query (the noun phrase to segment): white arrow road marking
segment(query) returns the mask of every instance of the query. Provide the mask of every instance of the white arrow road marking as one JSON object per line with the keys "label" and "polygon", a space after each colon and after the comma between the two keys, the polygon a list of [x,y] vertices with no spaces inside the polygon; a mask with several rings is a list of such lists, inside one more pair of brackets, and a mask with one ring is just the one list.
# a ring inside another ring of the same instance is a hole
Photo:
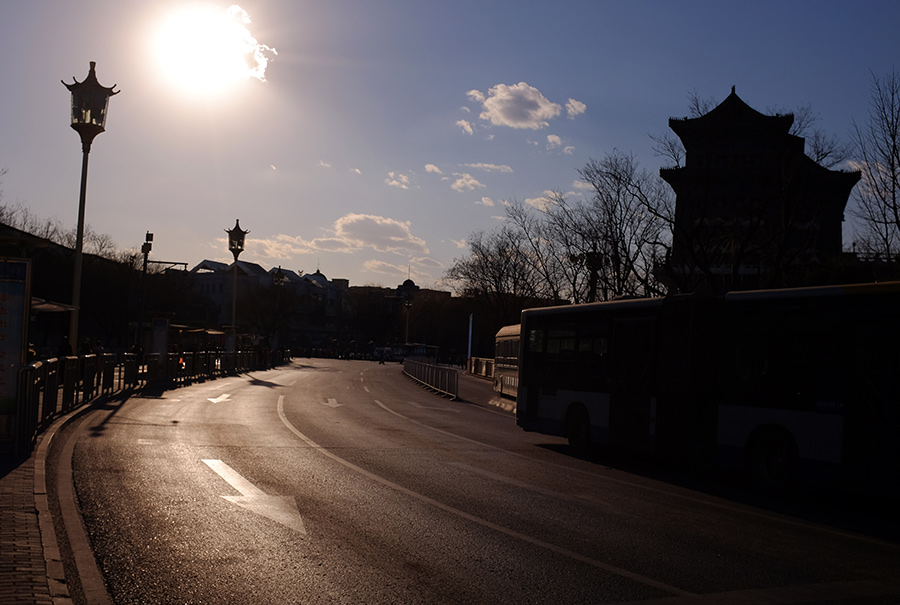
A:
{"label": "white arrow road marking", "polygon": [[337,400],[333,398],[329,398],[328,397],[327,402],[321,402],[322,404],[333,408],[340,407],[342,404],[337,403]]}
{"label": "white arrow road marking", "polygon": [[215,403],[219,403],[224,401],[230,398],[230,394],[223,394],[216,398],[208,398],[209,401]]}
{"label": "white arrow road marking", "polygon": [[221,460],[213,459],[202,459],[207,465],[235,489],[240,492],[242,496],[222,496],[222,498],[272,520],[305,535],[306,531],[294,498],[290,496],[269,496],[247,480]]}

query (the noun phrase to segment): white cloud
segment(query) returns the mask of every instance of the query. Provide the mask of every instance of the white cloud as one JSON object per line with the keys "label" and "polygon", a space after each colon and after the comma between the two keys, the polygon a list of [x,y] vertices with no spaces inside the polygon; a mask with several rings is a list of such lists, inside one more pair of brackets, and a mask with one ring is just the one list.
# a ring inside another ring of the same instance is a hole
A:
{"label": "white cloud", "polygon": [[388,173],[388,177],[384,181],[388,186],[397,187],[403,189],[409,189],[410,181],[409,177],[406,175],[392,171]]}
{"label": "white cloud", "polygon": [[481,205],[483,205],[489,207],[493,207],[495,204],[493,200],[489,197],[482,197],[480,201],[476,202],[476,204]]}
{"label": "white cloud", "polygon": [[510,166],[506,165],[500,165],[485,163],[468,163],[464,166],[471,168],[483,170],[489,172],[495,172],[510,173],[514,172]]}
{"label": "white cloud", "polygon": [[575,147],[573,146],[567,146],[563,148],[562,153],[566,155],[571,155],[574,153]]}
{"label": "white cloud", "polygon": [[[404,279],[409,275],[416,281],[430,280],[432,276],[425,272],[419,270],[413,266],[405,264],[394,264],[379,260],[372,259],[363,263],[363,267],[369,272],[400,277]],[[439,263],[437,268],[443,267]]]}
{"label": "white cloud", "polygon": [[426,172],[430,173],[443,174],[439,167],[433,164],[426,164],[425,167]]}
{"label": "white cloud", "polygon": [[549,150],[562,145],[562,139],[557,135],[547,135],[547,147]]}
{"label": "white cloud", "polygon": [[456,125],[460,127],[466,134],[472,135],[474,131],[470,123],[466,120],[460,120],[456,121]]}
{"label": "white cloud", "polygon": [[327,168],[331,168],[331,164],[323,160],[319,160],[318,165],[321,167]]}
{"label": "white cloud", "polygon": [[368,272],[386,275],[406,275],[407,269],[406,265],[398,265],[379,260],[373,260],[364,261],[363,266]]}
{"label": "white cloud", "polygon": [[483,188],[486,186],[480,182],[469,174],[467,173],[454,175],[458,177],[451,186],[451,188],[459,192],[472,191],[478,188]]}
{"label": "white cloud", "polygon": [[512,85],[498,84],[491,88],[486,96],[479,91],[469,91],[468,96],[474,100],[483,103],[483,110],[480,114],[480,118],[499,126],[506,126],[519,129],[539,129],[548,125],[548,120],[557,117],[562,110],[561,106],[546,99],[540,91],[524,82]]}
{"label": "white cloud", "polygon": [[381,252],[388,252],[399,253],[403,251],[414,251],[427,254],[428,250],[425,241],[413,235],[410,229],[411,223],[373,215],[355,214],[351,213],[337,220],[334,224],[335,237],[358,249],[365,248],[372,248]]}
{"label": "white cloud", "polygon": [[417,257],[411,259],[410,262],[414,265],[436,269],[442,269],[445,265],[436,259],[429,257]]}
{"label": "white cloud", "polygon": [[586,109],[586,105],[583,103],[574,99],[570,98],[566,105],[566,110],[569,118],[574,119],[578,115],[585,113]]}
{"label": "white cloud", "polygon": [[458,248],[460,249],[464,248],[468,245],[465,239],[457,240],[455,240],[451,239],[450,241]]}
{"label": "white cloud", "polygon": [[325,236],[306,241],[303,237],[280,234],[268,239],[255,238],[247,240],[248,250],[261,257],[275,259],[287,259],[295,255],[322,252],[351,253],[366,249],[371,249],[381,252],[401,254],[401,253],[430,254],[425,241],[413,235],[411,231],[411,223],[379,216],[350,213],[336,220]]}
{"label": "white cloud", "polygon": [[547,210],[556,203],[553,199],[554,193],[555,192],[547,190],[542,197],[534,198],[529,198],[525,200],[525,204],[529,205],[540,210]]}
{"label": "white cloud", "polygon": [[362,173],[360,169],[356,168],[352,169],[351,170],[351,171],[358,175],[361,175]]}
{"label": "white cloud", "polygon": [[589,183],[585,181],[581,180],[575,180],[572,185],[574,189],[581,190],[592,190],[593,186]]}

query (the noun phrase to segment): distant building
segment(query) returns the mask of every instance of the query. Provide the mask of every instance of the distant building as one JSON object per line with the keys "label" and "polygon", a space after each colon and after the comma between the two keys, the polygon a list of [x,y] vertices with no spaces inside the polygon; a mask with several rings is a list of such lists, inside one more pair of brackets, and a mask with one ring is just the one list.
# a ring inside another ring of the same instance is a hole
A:
{"label": "distant building", "polygon": [[235,322],[240,333],[252,335],[253,343],[271,346],[288,346],[298,350],[333,351],[339,344],[343,328],[342,323],[343,296],[350,283],[345,279],[330,280],[318,270],[312,274],[304,275],[278,267],[267,271],[258,264],[244,261],[229,264],[205,259],[191,270],[195,293],[206,298],[220,326],[231,326],[232,306],[236,301]]}
{"label": "distant building", "polygon": [[668,120],[670,128],[678,135],[686,151],[685,166],[662,169],[659,174],[677,193],[671,254],[662,277],[674,291],[712,291],[808,285],[829,282],[829,272],[841,255],[843,213],[852,188],[860,178],[860,173],[828,170],[804,154],[805,139],[789,133],[794,115],[765,115],[751,108],[733,91],[721,104],[701,117]]}

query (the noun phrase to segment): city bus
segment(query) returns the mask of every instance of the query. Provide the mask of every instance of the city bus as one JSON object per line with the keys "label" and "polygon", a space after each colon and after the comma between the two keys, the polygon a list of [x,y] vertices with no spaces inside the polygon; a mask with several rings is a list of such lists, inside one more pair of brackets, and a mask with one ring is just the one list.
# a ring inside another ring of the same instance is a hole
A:
{"label": "city bus", "polygon": [[495,336],[494,375],[494,390],[502,395],[515,398],[518,387],[518,364],[520,340],[520,325],[516,324],[502,327]]}
{"label": "city bus", "polygon": [[900,282],[729,293],[723,297],[675,296],[525,310],[522,314],[516,424],[527,430],[566,437],[575,449],[599,446],[697,468],[745,468],[760,487],[779,488],[801,479],[847,484],[857,488],[900,496]]}

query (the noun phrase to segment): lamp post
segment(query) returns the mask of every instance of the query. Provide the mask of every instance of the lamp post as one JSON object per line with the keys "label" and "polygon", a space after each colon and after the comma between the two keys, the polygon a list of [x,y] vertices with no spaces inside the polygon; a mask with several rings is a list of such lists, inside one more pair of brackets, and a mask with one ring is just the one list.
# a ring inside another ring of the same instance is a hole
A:
{"label": "lamp post", "polygon": [[146,313],[147,286],[146,279],[147,281],[148,258],[152,249],[153,233],[147,231],[145,237],[145,241],[142,245],[141,251],[143,255],[142,278],[142,287],[140,316],[138,320],[138,328],[136,344],[141,350],[143,346],[143,329]]}
{"label": "lamp post", "polygon": [[245,236],[249,231],[242,230],[239,224],[239,219],[236,219],[235,227],[225,230],[228,235],[228,246],[234,257],[233,274],[232,303],[232,310],[231,323],[234,336],[233,346],[235,351],[237,349],[236,336],[237,336],[236,323],[236,299],[237,277],[237,264],[239,255],[244,249]]}
{"label": "lamp post", "polygon": [[62,82],[71,93],[72,97],[71,127],[79,133],[82,143],[83,154],[74,267],[72,303],[73,308],[70,319],[69,342],[77,352],[79,320],[84,224],[87,179],[88,159],[92,141],[99,134],[105,131],[105,124],[109,98],[121,91],[114,91],[115,86],[107,88],[99,84],[95,72],[95,62],[91,61],[88,75],[81,83],[74,79],[72,84]]}
{"label": "lamp post", "polygon": [[280,339],[280,331],[279,329],[281,321],[280,308],[280,291],[288,281],[288,278],[279,265],[278,269],[273,274],[273,285],[275,289],[275,314],[274,337],[274,344],[277,351],[281,346]]}

